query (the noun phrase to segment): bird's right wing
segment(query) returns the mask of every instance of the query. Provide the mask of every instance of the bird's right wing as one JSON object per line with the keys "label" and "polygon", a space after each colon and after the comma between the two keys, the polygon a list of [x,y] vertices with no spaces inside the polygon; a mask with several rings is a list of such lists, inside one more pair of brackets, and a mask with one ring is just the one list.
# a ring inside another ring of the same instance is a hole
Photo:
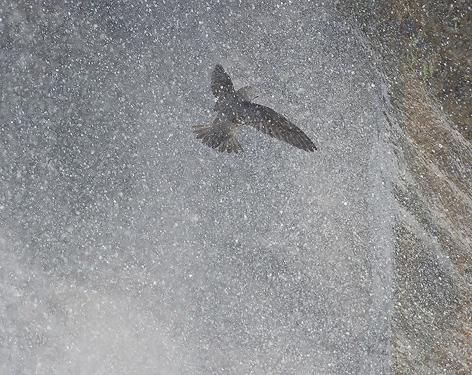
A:
{"label": "bird's right wing", "polygon": [[211,76],[211,88],[214,96],[218,99],[229,93],[234,92],[234,87],[232,82],[230,76],[226,73],[221,65],[217,64],[214,69]]}
{"label": "bird's right wing", "polygon": [[270,108],[265,106],[253,103],[245,103],[245,108],[242,112],[239,120],[245,124],[250,125],[263,132],[271,136],[288,143],[296,147],[304,150],[313,152],[317,148],[311,140],[304,132],[286,118]]}

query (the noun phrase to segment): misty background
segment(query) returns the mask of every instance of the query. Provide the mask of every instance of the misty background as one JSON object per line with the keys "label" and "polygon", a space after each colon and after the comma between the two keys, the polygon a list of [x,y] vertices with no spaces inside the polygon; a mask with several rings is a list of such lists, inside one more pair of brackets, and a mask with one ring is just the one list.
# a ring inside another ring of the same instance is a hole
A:
{"label": "misty background", "polygon": [[[380,374],[392,372],[392,262],[395,246],[395,220],[399,216],[392,183],[401,174],[390,137],[398,125],[381,59],[365,35],[329,2],[295,1],[228,2],[75,1],[3,1],[0,12],[0,368],[1,374]],[[216,62],[223,65],[237,88],[252,84],[261,92],[256,101],[284,114],[312,138],[320,151],[306,153],[249,128],[242,131],[241,144],[245,152],[237,156],[217,153],[196,140],[190,126],[213,121],[210,75]]]}

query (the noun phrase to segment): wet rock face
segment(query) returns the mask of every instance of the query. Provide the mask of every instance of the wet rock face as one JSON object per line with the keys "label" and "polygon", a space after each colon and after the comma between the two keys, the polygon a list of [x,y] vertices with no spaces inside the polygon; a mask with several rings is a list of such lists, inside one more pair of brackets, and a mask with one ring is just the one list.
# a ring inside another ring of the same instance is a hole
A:
{"label": "wet rock face", "polygon": [[401,373],[408,373],[412,367],[418,373],[441,373],[445,370],[455,373],[467,373],[470,369],[470,322],[471,294],[467,279],[467,273],[471,265],[472,207],[470,199],[472,195],[471,186],[465,182],[472,180],[470,165],[472,155],[470,145],[455,129],[427,94],[424,87],[410,76],[404,92],[405,123],[402,131],[396,134],[396,141],[401,151],[405,174],[397,181],[395,192],[400,211],[400,218],[397,227],[397,247],[395,257],[395,276],[396,281],[394,325],[395,368]]}
{"label": "wet rock face", "polygon": [[343,13],[356,20],[361,28],[379,45],[383,55],[388,57],[391,63],[399,57],[408,69],[416,72],[433,96],[439,101],[465,138],[472,140],[472,16],[470,2],[461,0],[449,1],[406,1],[381,1],[373,3],[364,1],[357,2],[342,2],[339,7]]}
{"label": "wet rock face", "polygon": [[404,37],[408,39],[408,62],[420,75],[434,97],[438,99],[442,106],[459,128],[459,130],[468,140],[472,140],[472,46],[472,14],[469,2],[461,1],[432,1],[419,3],[411,1],[405,4],[395,4],[394,9],[395,15],[403,30],[409,29],[409,32],[403,32]]}
{"label": "wet rock face", "polygon": [[393,336],[393,367],[396,373],[434,374],[447,373],[467,374],[472,371],[471,320],[472,299],[470,279],[472,260],[472,188],[471,104],[471,38],[470,5],[463,1],[428,1],[419,3],[411,1],[380,2],[375,6],[362,2],[344,2],[339,9],[347,16],[354,18],[383,56],[383,66],[389,78],[393,102],[397,110],[396,118],[398,126],[392,125],[391,139],[396,146],[397,159],[400,170],[394,189],[399,212],[396,228],[396,248],[394,260],[394,306],[392,332]]}

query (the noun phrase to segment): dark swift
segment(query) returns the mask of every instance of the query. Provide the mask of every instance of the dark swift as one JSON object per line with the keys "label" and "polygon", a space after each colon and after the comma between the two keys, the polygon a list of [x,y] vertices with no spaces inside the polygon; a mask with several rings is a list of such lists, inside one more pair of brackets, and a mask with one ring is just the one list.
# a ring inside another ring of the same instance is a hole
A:
{"label": "dark swift", "polygon": [[201,139],[204,144],[221,152],[236,153],[243,150],[236,137],[239,127],[243,125],[249,125],[264,133],[283,141],[303,150],[311,152],[316,151],[316,146],[304,132],[282,115],[268,107],[251,102],[250,88],[244,87],[235,91],[231,78],[219,64],[214,67],[211,78],[211,88],[216,99],[215,110],[218,114],[211,125],[198,125],[193,127],[198,139]]}

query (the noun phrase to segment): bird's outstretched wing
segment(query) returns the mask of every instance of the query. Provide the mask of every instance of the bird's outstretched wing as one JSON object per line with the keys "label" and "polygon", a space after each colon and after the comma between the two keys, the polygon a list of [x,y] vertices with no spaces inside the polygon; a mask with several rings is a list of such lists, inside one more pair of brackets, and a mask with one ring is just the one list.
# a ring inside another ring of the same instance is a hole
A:
{"label": "bird's outstretched wing", "polygon": [[269,135],[292,145],[303,150],[313,152],[317,148],[306,134],[300,129],[283,116],[279,114],[270,108],[265,106],[253,103],[245,103],[245,107],[238,119],[245,124],[250,125],[263,132]]}
{"label": "bird's outstretched wing", "polygon": [[211,76],[211,88],[214,95],[217,99],[221,98],[225,95],[229,93],[234,92],[234,88],[230,76],[226,73],[221,65],[217,64],[214,69]]}

